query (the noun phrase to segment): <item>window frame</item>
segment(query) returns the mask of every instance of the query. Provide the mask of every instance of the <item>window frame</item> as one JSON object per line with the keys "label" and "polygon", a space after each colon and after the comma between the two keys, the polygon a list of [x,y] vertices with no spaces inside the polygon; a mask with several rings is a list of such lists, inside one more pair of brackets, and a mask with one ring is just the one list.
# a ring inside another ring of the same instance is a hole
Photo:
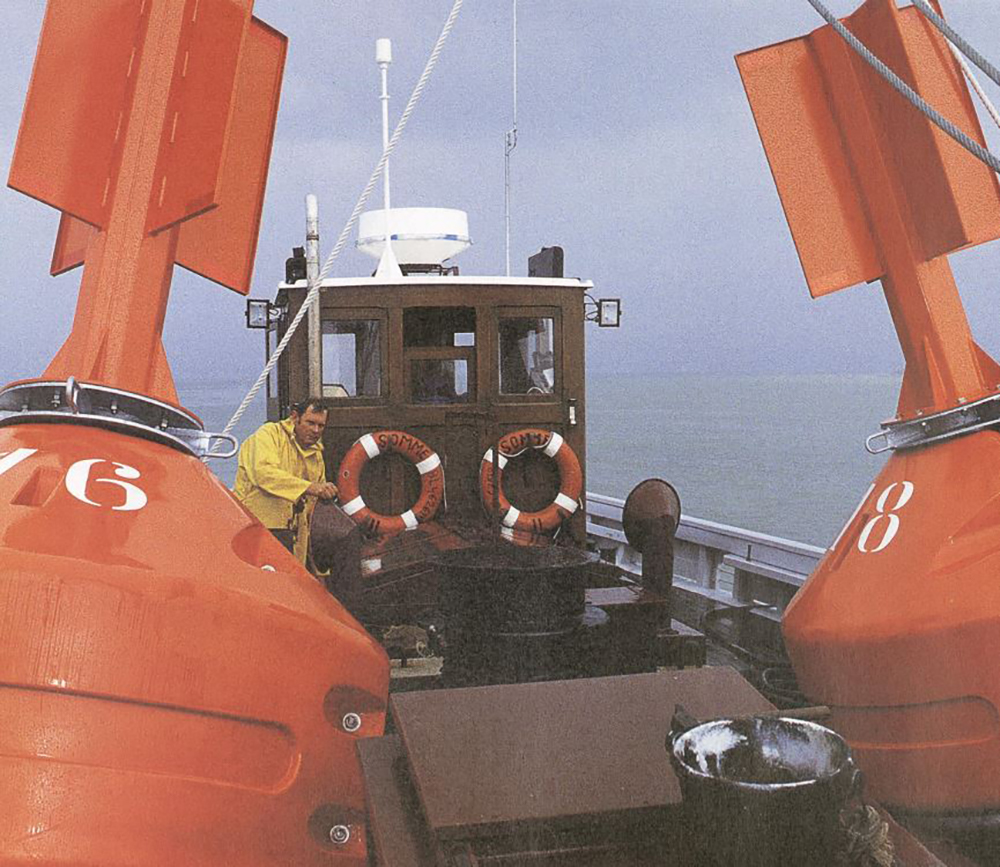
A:
{"label": "window frame", "polygon": [[[323,400],[333,405],[344,406],[373,406],[388,404],[389,378],[389,322],[388,311],[380,308],[364,308],[328,307],[324,306],[321,311],[320,322],[320,358],[321,386]],[[325,368],[323,354],[323,327],[326,322],[354,322],[366,320],[378,322],[379,366],[379,395],[375,396],[327,395],[325,391],[327,385],[334,384],[323,381]]]}
{"label": "window frame", "polygon": [[[564,355],[561,308],[543,305],[504,305],[495,308],[494,361],[495,359],[492,389],[494,399],[502,403],[531,403],[556,404],[561,402],[564,383],[563,361]],[[554,382],[551,393],[502,393],[501,388],[501,356],[502,344],[500,328],[503,319],[551,319],[553,323]]]}

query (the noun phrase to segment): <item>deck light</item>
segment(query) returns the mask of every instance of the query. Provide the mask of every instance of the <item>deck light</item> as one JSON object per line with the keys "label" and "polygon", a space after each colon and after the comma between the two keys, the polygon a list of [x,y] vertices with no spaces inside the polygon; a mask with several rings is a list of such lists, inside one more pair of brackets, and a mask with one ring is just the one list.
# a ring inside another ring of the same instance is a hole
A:
{"label": "deck light", "polygon": [[264,329],[268,328],[272,317],[272,305],[269,300],[263,299],[247,299],[246,310],[246,323],[248,328],[253,329]]}
{"label": "deck light", "polygon": [[599,327],[612,327],[616,328],[620,326],[621,310],[621,304],[620,299],[616,298],[610,299],[599,299],[597,303],[598,305],[598,315],[597,319]]}

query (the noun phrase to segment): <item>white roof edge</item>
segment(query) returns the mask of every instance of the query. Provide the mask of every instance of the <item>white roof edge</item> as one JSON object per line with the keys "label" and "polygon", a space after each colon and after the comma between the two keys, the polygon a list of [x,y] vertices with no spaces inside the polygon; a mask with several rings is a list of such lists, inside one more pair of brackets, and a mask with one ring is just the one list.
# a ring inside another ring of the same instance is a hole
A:
{"label": "white roof edge", "polygon": [[[415,274],[395,279],[368,277],[342,278],[326,278],[321,285],[325,288],[331,288],[421,285],[439,285],[446,286],[469,285],[524,287],[564,286],[588,289],[594,286],[592,281],[575,278],[548,278],[526,277],[484,276],[419,275]],[[291,284],[284,282],[279,283],[278,289],[296,288],[304,288],[305,280]]]}

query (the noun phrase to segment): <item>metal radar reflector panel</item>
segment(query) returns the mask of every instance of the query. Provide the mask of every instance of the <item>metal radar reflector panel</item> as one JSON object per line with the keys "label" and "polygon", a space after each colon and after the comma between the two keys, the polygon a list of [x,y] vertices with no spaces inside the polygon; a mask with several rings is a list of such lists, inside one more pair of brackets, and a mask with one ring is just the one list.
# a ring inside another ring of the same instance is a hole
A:
{"label": "metal radar reflector panel", "polygon": [[63,212],[50,270],[84,269],[72,331],[43,376],[0,388],[0,646],[0,863],[46,865],[343,865],[366,863],[365,803],[355,743],[383,731],[389,677],[386,654],[332,595],[222,485],[202,461],[226,435],[206,433],[199,419],[180,407],[160,338],[175,263],[244,294],[249,289],[286,50],[286,37],[252,16],[252,0],[49,0],[9,180],[10,186]]}
{"label": "metal radar reflector panel", "polygon": [[[739,55],[737,62],[811,294],[818,297],[862,282],[880,280],[906,362],[897,413],[869,443],[870,449],[893,452],[824,559],[787,609],[784,622],[786,644],[802,688],[811,699],[832,706],[832,725],[847,737],[868,778],[872,794],[887,804],[924,813],[1000,811],[1000,544],[1000,435],[993,426],[1000,415],[1000,369],[974,340],[945,254],[1000,237],[1000,190],[993,172],[942,132],[879,75],[828,24],[807,36]],[[937,29],[914,7],[899,9],[893,0],[868,0],[841,23],[916,92],[976,142],[984,141],[960,67]]]}

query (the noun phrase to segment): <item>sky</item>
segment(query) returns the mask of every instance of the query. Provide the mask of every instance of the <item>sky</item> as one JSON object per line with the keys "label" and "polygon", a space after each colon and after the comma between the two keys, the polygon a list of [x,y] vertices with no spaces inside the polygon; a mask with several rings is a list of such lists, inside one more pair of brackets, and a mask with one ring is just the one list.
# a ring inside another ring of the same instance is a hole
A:
{"label": "sky", "polygon": [[[588,368],[595,375],[671,372],[714,373],[886,373],[902,370],[902,358],[879,286],[859,286],[811,301],[733,59],[740,52],[804,34],[824,24],[806,0],[518,0],[518,145],[513,156],[512,273],[525,275],[527,257],[542,246],[563,246],[567,275],[593,280],[597,297],[621,297],[624,313],[620,330],[588,329]],[[393,39],[394,61],[390,71],[391,119],[398,119],[453,0],[257,0],[254,14],[289,36],[289,50],[251,297],[272,298],[290,249],[303,243],[305,194],[319,196],[323,258],[327,255],[380,155],[379,79],[373,56],[376,37]],[[456,260],[465,274],[503,273],[503,140],[512,120],[511,0],[468,0],[392,162],[393,205],[455,207],[468,210],[473,246]],[[47,271],[59,216],[54,210],[5,188],[0,194],[0,262],[4,263],[0,380],[38,375],[69,332],[81,271],[51,279]],[[244,298],[177,268],[164,331],[167,354],[178,381],[252,381],[264,361],[261,334],[244,328]],[[0,59],[0,166],[6,178],[44,9],[43,0],[3,0],[6,40]],[[1000,242],[951,256],[975,334],[988,351],[1000,352],[997,282]],[[949,22],[995,63],[1000,63],[1000,5],[993,0],[945,0]],[[372,261],[349,248],[333,267],[331,277],[370,274]],[[847,15],[856,3],[829,0],[835,14]],[[996,129],[986,133],[1000,153]]]}

